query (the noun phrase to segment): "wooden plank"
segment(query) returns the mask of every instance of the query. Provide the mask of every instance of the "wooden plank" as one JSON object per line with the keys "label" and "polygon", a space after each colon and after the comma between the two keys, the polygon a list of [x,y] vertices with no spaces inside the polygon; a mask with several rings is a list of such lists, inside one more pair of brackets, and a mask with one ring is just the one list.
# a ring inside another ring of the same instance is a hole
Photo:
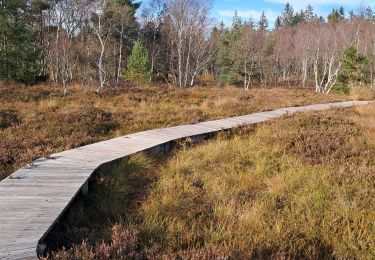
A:
{"label": "wooden plank", "polygon": [[306,106],[284,108],[224,119],[145,131],[53,154],[46,158],[41,158],[17,171],[7,178],[0,182],[0,259],[35,259],[38,241],[46,235],[77,195],[96,169],[103,164],[161,145],[184,138],[209,134],[228,129],[244,124],[253,124],[270,120],[282,116],[304,111],[328,109],[332,107],[345,107],[367,105],[368,101],[351,101],[346,102],[310,105]]}

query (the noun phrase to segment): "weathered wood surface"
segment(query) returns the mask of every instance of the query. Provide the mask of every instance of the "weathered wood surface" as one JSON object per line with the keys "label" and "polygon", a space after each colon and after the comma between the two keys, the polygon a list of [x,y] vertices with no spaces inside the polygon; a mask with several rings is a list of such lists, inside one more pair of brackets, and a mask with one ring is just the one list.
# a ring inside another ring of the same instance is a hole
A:
{"label": "weathered wood surface", "polygon": [[36,259],[38,247],[43,247],[43,239],[82,189],[85,189],[89,179],[95,170],[103,164],[152,148],[177,140],[190,137],[206,135],[238,126],[242,124],[252,124],[263,122],[289,114],[302,111],[329,109],[333,107],[346,107],[364,105],[370,103],[365,101],[354,101],[285,108],[224,119],[160,129],[151,130],[133,134],[101,142],[54,154],[47,158],[42,158],[17,171],[7,178],[0,182],[0,259]]}

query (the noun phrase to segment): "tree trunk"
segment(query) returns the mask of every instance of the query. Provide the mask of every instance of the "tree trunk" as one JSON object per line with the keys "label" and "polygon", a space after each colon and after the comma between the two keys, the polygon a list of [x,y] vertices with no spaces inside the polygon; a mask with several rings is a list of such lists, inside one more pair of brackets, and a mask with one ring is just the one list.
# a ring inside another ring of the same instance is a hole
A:
{"label": "tree trunk", "polygon": [[125,26],[121,25],[120,38],[119,45],[118,66],[117,68],[116,83],[118,86],[120,78],[121,77],[122,63],[122,58],[123,40],[124,27]]}

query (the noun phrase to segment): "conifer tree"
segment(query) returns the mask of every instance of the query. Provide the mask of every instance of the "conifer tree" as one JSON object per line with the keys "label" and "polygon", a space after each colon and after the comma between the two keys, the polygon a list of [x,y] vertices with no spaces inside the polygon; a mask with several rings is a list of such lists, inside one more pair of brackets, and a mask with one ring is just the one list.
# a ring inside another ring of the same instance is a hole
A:
{"label": "conifer tree", "polygon": [[347,87],[354,84],[360,84],[365,83],[366,79],[366,69],[368,65],[368,58],[364,55],[360,54],[354,46],[350,46],[344,50],[342,61],[342,68],[340,73],[338,76],[339,82]]}
{"label": "conifer tree", "polygon": [[345,11],[343,6],[341,6],[338,11],[339,16],[340,20],[344,20],[345,18]]}
{"label": "conifer tree", "polygon": [[294,14],[294,10],[292,6],[291,6],[289,2],[285,5],[284,10],[282,13],[281,21],[281,25],[284,27],[288,27],[293,25],[295,16]]}
{"label": "conifer tree", "polygon": [[232,26],[233,30],[237,31],[240,30],[240,29],[242,25],[242,21],[238,14],[237,10],[236,9],[233,17]]}
{"label": "conifer tree", "polygon": [[261,31],[266,31],[268,29],[269,23],[264,11],[263,11],[258,23],[258,29]]}
{"label": "conifer tree", "polygon": [[30,84],[38,80],[43,70],[42,55],[42,51],[41,46],[37,46],[35,34],[30,24],[35,15],[28,1],[24,0],[16,0],[12,1],[0,1],[0,33],[1,37],[0,48],[0,80],[12,80],[28,84]]}
{"label": "conifer tree", "polygon": [[277,16],[276,20],[275,21],[275,29],[279,29],[281,26],[281,20],[280,16]]}
{"label": "conifer tree", "polygon": [[151,66],[150,64],[148,55],[147,50],[140,41],[137,41],[134,46],[132,50],[132,52],[128,62],[126,73],[126,78],[130,81],[137,84],[137,85],[149,83],[150,82],[151,72]]}
{"label": "conifer tree", "polygon": [[334,8],[330,14],[328,16],[328,21],[331,23],[337,23],[337,22],[345,20],[345,11],[343,7],[340,7],[338,10]]}
{"label": "conifer tree", "polygon": [[371,7],[369,6],[365,9],[364,14],[364,18],[368,21],[374,21],[375,19],[375,15]]}
{"label": "conifer tree", "polygon": [[313,7],[309,4],[306,8],[304,12],[304,14],[305,22],[310,23],[317,23],[319,22],[319,18],[314,12],[314,11]]}

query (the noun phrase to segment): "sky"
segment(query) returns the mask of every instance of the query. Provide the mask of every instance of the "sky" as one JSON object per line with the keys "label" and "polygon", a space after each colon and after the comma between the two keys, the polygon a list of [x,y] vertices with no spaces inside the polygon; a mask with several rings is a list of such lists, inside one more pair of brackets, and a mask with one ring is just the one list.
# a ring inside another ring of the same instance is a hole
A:
{"label": "sky", "polygon": [[273,25],[276,18],[282,11],[287,1],[288,2],[293,6],[294,10],[298,10],[304,9],[309,3],[313,6],[316,13],[325,17],[331,12],[333,8],[338,8],[343,5],[347,13],[351,10],[357,12],[360,10],[360,6],[371,6],[375,11],[375,0],[292,0],[286,1],[282,0],[216,0],[213,5],[212,16],[219,21],[224,21],[225,25],[230,25],[235,11],[236,10],[243,19],[248,20],[250,17],[256,21],[257,21],[263,10],[270,22],[270,25]]}

